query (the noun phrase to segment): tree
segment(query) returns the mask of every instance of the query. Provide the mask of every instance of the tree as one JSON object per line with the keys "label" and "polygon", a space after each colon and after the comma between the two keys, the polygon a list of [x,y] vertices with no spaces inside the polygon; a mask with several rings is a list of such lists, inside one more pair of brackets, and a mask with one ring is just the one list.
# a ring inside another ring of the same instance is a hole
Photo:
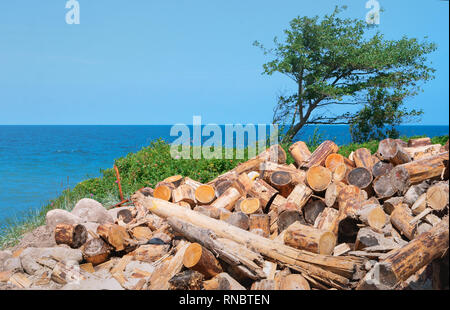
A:
{"label": "tree", "polygon": [[[290,22],[290,28],[284,31],[285,37],[281,43],[276,36],[274,42],[275,47],[269,50],[256,40],[254,45],[261,48],[265,54],[274,57],[271,61],[263,65],[263,74],[271,75],[276,72],[286,75],[296,83],[295,91],[291,94],[279,96],[273,115],[273,124],[285,125],[289,128],[282,142],[291,141],[305,125],[330,124],[357,124],[352,127],[352,133],[356,138],[358,130],[368,130],[362,126],[361,120],[368,116],[368,110],[374,116],[373,123],[379,128],[395,116],[394,124],[400,123],[409,117],[420,115],[421,111],[410,111],[404,107],[405,99],[414,96],[420,91],[423,83],[433,78],[434,69],[427,65],[426,55],[434,51],[436,47],[434,43],[423,42],[405,37],[399,40],[388,40],[378,31],[370,36],[370,31],[376,26],[368,24],[361,20],[338,17],[344,8],[336,8],[333,13],[320,20],[318,16],[312,17],[297,17]],[[373,109],[380,103],[392,110],[388,113],[374,113]],[[351,112],[350,106],[359,106],[363,109],[358,112]],[[339,107],[345,107],[345,112],[331,112]],[[376,117],[381,117],[381,124],[375,124]]]}

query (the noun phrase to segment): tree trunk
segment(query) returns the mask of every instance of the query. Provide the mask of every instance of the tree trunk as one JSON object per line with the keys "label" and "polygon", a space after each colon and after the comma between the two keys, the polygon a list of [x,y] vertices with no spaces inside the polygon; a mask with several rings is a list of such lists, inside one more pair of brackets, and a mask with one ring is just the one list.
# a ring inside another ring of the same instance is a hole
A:
{"label": "tree trunk", "polygon": [[325,203],[321,200],[317,200],[311,200],[304,206],[303,211],[305,222],[311,225],[314,225],[314,223],[319,214],[323,211],[326,207]]}
{"label": "tree trunk", "polygon": [[427,191],[426,196],[427,206],[428,206],[434,210],[440,211],[444,209],[449,203],[449,186],[448,182],[440,182],[430,187]]}
{"label": "tree trunk", "polygon": [[319,193],[325,191],[327,188],[331,183],[332,179],[332,175],[330,170],[324,167],[320,166],[314,166],[310,168],[309,168],[307,172],[306,179],[308,184],[310,188]]}
{"label": "tree trunk", "polygon": [[333,251],[336,244],[336,239],[335,235],[331,232],[318,229],[300,224],[298,229],[287,229],[285,233],[284,240],[285,244],[296,248],[306,250],[314,253],[328,255],[332,254]]}
{"label": "tree trunk", "polygon": [[354,185],[358,187],[367,191],[370,191],[373,178],[371,172],[366,168],[362,167],[358,167],[349,172],[347,176],[347,183],[351,185]]}
{"label": "tree trunk", "polygon": [[300,211],[302,210],[303,206],[307,203],[311,196],[313,192],[312,191],[309,187],[304,184],[297,184],[287,198],[287,202],[292,203],[295,205],[297,210]]}
{"label": "tree trunk", "polygon": [[193,207],[195,206],[196,202],[194,189],[190,186],[186,184],[183,184],[176,188],[172,191],[172,201],[175,203],[183,201],[188,203]]}
{"label": "tree trunk", "polygon": [[395,166],[391,163],[387,163],[382,161],[380,161],[373,165],[372,170],[372,174],[374,178],[377,178],[384,175],[388,174],[394,167]]}
{"label": "tree trunk", "polygon": [[195,198],[199,205],[209,205],[216,199],[216,195],[214,187],[210,185],[199,185],[195,191]]}
{"label": "tree trunk", "polygon": [[359,217],[360,220],[367,225],[377,230],[381,230],[385,225],[388,221],[388,217],[387,216],[380,205],[375,204],[371,204],[365,206],[357,213]]}
{"label": "tree trunk", "polygon": [[153,195],[153,197],[161,199],[167,201],[171,201],[172,195],[172,191],[174,188],[174,187],[172,183],[160,183],[155,189]]}
{"label": "tree trunk", "polygon": [[233,187],[229,187],[225,192],[214,201],[211,205],[213,207],[220,209],[222,208],[227,210],[232,211],[236,202],[241,196],[241,194],[237,189]]}
{"label": "tree trunk", "polygon": [[390,139],[386,139],[379,142],[378,153],[383,160],[390,161],[394,165],[398,165],[407,163],[411,161],[410,156],[404,151],[402,146],[399,145],[396,140]]}
{"label": "tree trunk", "polygon": [[197,271],[204,275],[207,279],[211,278],[218,274],[222,272],[222,268],[217,260],[211,252],[197,243],[191,243],[185,251],[183,259],[183,265],[187,268]]}
{"label": "tree trunk", "polygon": [[337,209],[338,209],[338,206],[336,202],[338,196],[341,189],[345,187],[345,184],[341,182],[333,182],[327,189],[325,195],[325,201],[324,199],[325,204],[329,207],[333,207]]}
{"label": "tree trunk", "polygon": [[355,151],[353,156],[353,160],[356,166],[357,167],[361,167],[366,169],[369,171],[371,171],[375,163],[374,163],[371,152],[366,148],[360,148]]}
{"label": "tree trunk", "polygon": [[417,226],[409,223],[413,220],[413,218],[406,209],[409,208],[405,205],[400,205],[402,206],[397,206],[390,216],[391,224],[400,231],[404,236],[410,240],[412,240],[415,238],[417,231]]}
{"label": "tree trunk", "polygon": [[249,220],[249,228],[250,232],[254,232],[254,230],[259,229],[263,232],[263,237],[268,238],[270,234],[270,219],[269,215],[265,214],[251,214]]}
{"label": "tree trunk", "polygon": [[316,219],[314,225],[315,228],[325,231],[330,231],[334,233],[336,237],[338,233],[339,216],[339,212],[336,209],[332,208],[325,208],[319,215]]}
{"label": "tree trunk", "polygon": [[114,247],[116,251],[121,251],[125,249],[129,245],[127,241],[130,237],[125,228],[121,226],[114,224],[104,224],[98,226],[97,230],[97,234],[101,237],[107,242]]}
{"label": "tree trunk", "polygon": [[260,179],[255,181],[254,180],[252,188],[249,190],[248,195],[254,198],[258,198],[260,201],[261,207],[265,209],[269,206],[271,201],[274,199],[278,192],[277,190],[268,184],[264,181]]}
{"label": "tree trunk", "polygon": [[295,187],[293,186],[291,174],[285,171],[274,171],[270,176],[270,184],[279,191],[279,194],[286,198],[287,198],[293,189]]}
{"label": "tree trunk", "polygon": [[306,144],[302,141],[298,141],[290,146],[289,148],[289,152],[294,159],[298,167],[300,167],[308,161],[311,155],[311,153],[308,148]]}
{"label": "tree trunk", "polygon": [[82,246],[82,250],[83,258],[88,262],[95,266],[105,262],[108,259],[110,251],[108,246],[101,238],[95,238],[88,241]]}

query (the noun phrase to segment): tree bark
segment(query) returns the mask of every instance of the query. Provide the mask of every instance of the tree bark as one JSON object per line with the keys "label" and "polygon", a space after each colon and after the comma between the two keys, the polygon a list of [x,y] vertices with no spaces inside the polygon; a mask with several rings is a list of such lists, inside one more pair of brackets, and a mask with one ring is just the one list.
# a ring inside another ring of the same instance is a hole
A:
{"label": "tree bark", "polygon": [[68,245],[72,248],[78,248],[82,246],[87,240],[88,234],[86,228],[80,224],[76,225],[66,224],[58,224],[55,228],[55,238],[56,244],[64,244]]}
{"label": "tree bark", "polygon": [[307,163],[303,165],[303,167],[308,168],[310,168],[314,166],[319,165],[323,166],[328,155],[338,152],[339,148],[333,141],[327,140],[320,145],[318,147],[312,154]]}

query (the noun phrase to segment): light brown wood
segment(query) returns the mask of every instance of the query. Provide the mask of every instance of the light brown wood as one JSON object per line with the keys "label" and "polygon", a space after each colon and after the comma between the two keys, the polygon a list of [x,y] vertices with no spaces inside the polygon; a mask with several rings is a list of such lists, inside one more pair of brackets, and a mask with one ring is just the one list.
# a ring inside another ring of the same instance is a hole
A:
{"label": "light brown wood", "polygon": [[173,186],[171,183],[167,183],[165,184],[161,184],[157,186],[154,190],[153,195],[153,197],[164,200],[169,201],[171,201],[172,195]]}
{"label": "light brown wood", "polygon": [[328,155],[325,161],[325,167],[329,169],[332,172],[334,172],[336,168],[340,165],[345,164],[345,161],[343,156],[339,154],[335,153],[331,153],[333,154]]}
{"label": "light brown wood", "polygon": [[294,186],[292,179],[291,174],[285,171],[274,171],[270,176],[270,184],[279,191],[279,194],[286,198],[288,197],[292,190],[293,190]]}
{"label": "light brown wood", "polygon": [[98,238],[93,238],[86,242],[82,247],[83,259],[95,266],[103,263],[109,258],[110,250],[108,246],[102,239]]}
{"label": "light brown wood", "polygon": [[203,184],[199,182],[188,177],[184,177],[184,178],[181,184],[185,184],[188,185],[195,190],[200,186],[203,185]]}
{"label": "light brown wood", "polygon": [[318,215],[326,208],[326,204],[320,199],[310,199],[308,203],[303,207],[303,212],[304,218],[307,224],[312,225],[314,225],[314,223]]}
{"label": "light brown wood", "polygon": [[319,165],[323,166],[328,155],[338,152],[339,148],[333,141],[327,140],[320,144],[317,148],[311,155],[307,163],[303,165],[303,167],[308,168],[310,168],[314,166]]}
{"label": "light brown wood", "polygon": [[284,238],[284,243],[287,245],[319,254],[330,255],[333,251],[336,244],[336,236],[331,232],[318,229],[308,226],[300,224],[298,229],[287,229]]}
{"label": "light brown wood", "polygon": [[134,260],[140,261],[148,263],[152,263],[160,259],[165,256],[168,252],[170,245],[162,244],[144,244],[146,245],[142,245],[130,253],[129,255],[133,257]]}
{"label": "light brown wood", "polygon": [[285,172],[290,174],[292,184],[295,185],[304,183],[306,175],[305,171],[301,169],[295,169],[297,168],[270,162],[263,162],[260,167],[260,178],[270,184],[271,182],[271,175],[276,172]]}
{"label": "light brown wood", "polygon": [[403,149],[403,148],[396,140],[387,138],[379,142],[378,153],[383,160],[390,161],[394,165],[398,165],[407,163],[411,161],[410,157]]}
{"label": "light brown wood", "polygon": [[205,290],[245,290],[245,288],[241,284],[231,277],[228,273],[222,272],[211,279],[203,282],[203,286]]}
{"label": "light brown wood", "polygon": [[351,170],[347,176],[347,183],[351,185],[354,185],[362,189],[367,190],[371,188],[371,186],[373,178],[371,172],[367,168],[363,167],[358,167]]}
{"label": "light brown wood", "polygon": [[175,188],[181,185],[181,184],[183,180],[183,176],[179,175],[173,175],[175,176],[171,176],[163,180],[163,182],[168,183],[172,183]]}
{"label": "light brown wood", "polygon": [[240,228],[244,230],[248,230],[249,228],[249,216],[246,214],[240,211],[241,212],[234,212],[229,215],[224,221],[232,225]]}
{"label": "light brown wood", "polygon": [[131,231],[132,236],[136,239],[138,240],[147,241],[151,239],[152,237],[152,231],[146,226],[137,226],[139,227],[134,227]]}
{"label": "light brown wood", "polygon": [[345,184],[341,182],[336,182],[336,181],[332,183],[328,187],[325,194],[325,198],[324,200],[325,204],[329,207],[333,207],[337,209],[338,209],[337,198],[341,189],[346,186],[345,185]]}
{"label": "light brown wood", "polygon": [[412,206],[422,194],[426,193],[430,185],[427,181],[425,181],[419,184],[413,185],[408,189],[404,195],[404,203],[409,204],[407,205]]}
{"label": "light brown wood", "polygon": [[282,277],[280,284],[280,290],[310,290],[310,287],[308,282],[302,275],[298,274],[291,274],[284,277]]}
{"label": "light brown wood", "polygon": [[28,288],[32,285],[32,281],[23,273],[14,273],[9,279],[10,282],[14,285],[20,288]]}
{"label": "light brown wood", "polygon": [[425,210],[427,206],[427,195],[428,194],[424,193],[420,196],[419,196],[412,206],[411,209],[411,210],[414,215],[418,215],[419,214]]}
{"label": "light brown wood", "polygon": [[98,226],[97,230],[97,234],[102,238],[108,243],[115,248],[116,251],[121,251],[125,249],[129,244],[127,240],[131,239],[125,228],[121,226],[114,224],[104,224]]}
{"label": "light brown wood", "polygon": [[396,207],[390,216],[390,220],[393,226],[399,230],[404,236],[410,240],[414,239],[417,233],[417,226],[409,223],[413,220],[413,216],[407,211],[408,209],[407,205],[402,205]]}
{"label": "light brown wood", "polygon": [[64,244],[68,245],[72,248],[78,248],[82,246],[87,240],[88,234],[86,228],[80,224],[76,225],[66,224],[58,224],[55,228],[55,240],[56,244]]}
{"label": "light brown wood", "polygon": [[372,155],[370,151],[366,148],[361,148],[354,151],[353,160],[356,166],[357,167],[361,167],[366,169],[369,171],[371,171],[375,163],[374,163]]}
{"label": "light brown wood", "polygon": [[252,188],[250,189],[248,193],[250,197],[257,198],[260,200],[261,208],[265,209],[275,197],[277,195],[278,191],[263,180],[260,179],[255,181],[254,180]]}
{"label": "light brown wood", "polygon": [[289,204],[288,202],[284,207],[284,208],[278,215],[276,219],[276,229],[277,229],[279,233],[281,233],[294,223],[297,222],[301,223],[306,225],[306,221],[304,219],[302,212],[298,211],[294,206],[290,208],[289,207],[290,202]]}
{"label": "light brown wood", "polygon": [[314,227],[318,229],[326,231],[330,231],[335,234],[336,237],[338,232],[339,216],[339,211],[333,208],[325,208],[317,217],[314,224]]}
{"label": "light brown wood", "polygon": [[222,268],[217,260],[211,252],[197,243],[191,243],[184,253],[183,261],[183,265],[187,268],[197,271],[204,275],[208,279],[209,279],[222,272]]}
{"label": "light brown wood", "polygon": [[374,164],[371,171],[374,178],[380,177],[380,176],[388,174],[394,167],[395,166],[391,163],[387,163],[382,161],[378,161],[378,162]]}
{"label": "light brown wood", "polygon": [[170,285],[169,290],[199,290],[203,289],[204,276],[200,273],[196,271],[192,270],[186,270],[173,276],[169,281]]}
{"label": "light brown wood", "polygon": [[385,199],[389,198],[393,196],[397,193],[397,189],[392,182],[391,173],[389,173],[379,177],[374,180],[372,185],[373,187],[374,192],[376,193],[377,197],[381,199]]}
{"label": "light brown wood", "polygon": [[427,206],[428,206],[434,210],[440,211],[444,209],[449,203],[449,186],[448,182],[441,182],[432,186],[427,190],[426,197]]}
{"label": "light brown wood", "polygon": [[312,189],[316,192],[322,192],[326,190],[327,188],[331,183],[332,179],[332,175],[330,170],[324,167],[320,166],[314,166],[310,168],[309,168],[306,175],[306,179],[309,186]]}
{"label": "light brown wood", "polygon": [[240,210],[244,213],[248,215],[256,213],[262,213],[260,201],[258,198],[245,198],[247,199],[243,199],[240,204]]}
{"label": "light brown wood", "polygon": [[186,184],[182,184],[176,188],[172,191],[172,201],[176,203],[182,201],[189,203],[192,207],[196,205],[195,193],[194,189],[190,186]]}
{"label": "light brown wood", "polygon": [[383,210],[383,209],[380,205],[376,204],[370,204],[365,206],[360,210],[358,212],[359,219],[364,223],[373,228],[377,230],[381,230],[385,225],[388,221],[388,217]]}
{"label": "light brown wood", "polygon": [[216,196],[214,187],[210,185],[200,185],[195,191],[195,197],[198,204],[203,205],[208,205],[212,203],[215,200]]}
{"label": "light brown wood", "polygon": [[270,234],[270,218],[268,214],[251,214],[249,218],[249,228],[250,232],[254,232],[254,230],[259,229],[263,232],[262,236],[268,238]]}
{"label": "light brown wood", "polygon": [[53,269],[52,273],[51,274],[51,279],[55,282],[61,284],[65,284],[73,282],[77,282],[81,280],[85,279],[85,277],[81,275],[78,265],[74,265],[62,263],[63,262],[58,262]]}
{"label": "light brown wood", "polygon": [[389,215],[394,211],[395,207],[403,204],[404,202],[404,198],[402,197],[395,197],[388,199],[383,202],[383,209],[385,213]]}
{"label": "light brown wood", "polygon": [[332,178],[333,182],[341,182],[341,181],[346,183],[346,178],[348,174],[353,168],[352,168],[345,164],[341,164],[337,166],[336,166],[332,174]]}
{"label": "light brown wood", "polygon": [[308,161],[311,155],[311,153],[308,148],[306,144],[302,141],[298,141],[291,145],[288,150],[291,155],[294,159],[298,167],[300,167]]}
{"label": "light brown wood", "polygon": [[233,210],[234,206],[237,201],[241,196],[241,193],[234,187],[230,187],[210,205],[215,208],[222,209],[220,208],[226,209],[230,211]]}
{"label": "light brown wood", "polygon": [[431,145],[431,139],[428,137],[423,138],[409,139],[408,143],[408,147],[413,147],[424,146]]}
{"label": "light brown wood", "polygon": [[313,193],[313,192],[309,187],[304,184],[297,184],[287,198],[287,202],[291,203],[295,205],[297,210],[301,211],[303,207],[308,201]]}

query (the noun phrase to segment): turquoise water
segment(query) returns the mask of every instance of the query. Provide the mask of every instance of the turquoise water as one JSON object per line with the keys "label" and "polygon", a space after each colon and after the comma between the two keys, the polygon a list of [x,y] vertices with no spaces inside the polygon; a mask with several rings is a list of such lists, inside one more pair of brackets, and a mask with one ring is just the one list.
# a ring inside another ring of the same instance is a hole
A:
{"label": "turquoise water", "polygon": [[[178,137],[170,137],[170,126],[0,126],[0,219],[16,215],[22,211],[29,209],[38,209],[49,200],[59,195],[63,189],[73,186],[82,180],[100,175],[100,170],[112,167],[115,158],[124,156],[131,152],[135,152],[155,139],[162,138],[170,143]],[[407,136],[424,134],[430,136],[435,136],[448,134],[449,126],[399,126],[400,133]],[[345,144],[351,141],[347,126],[319,126],[319,131],[325,139],[335,140],[339,144]],[[307,141],[315,128],[311,127],[305,129],[298,138]]]}

